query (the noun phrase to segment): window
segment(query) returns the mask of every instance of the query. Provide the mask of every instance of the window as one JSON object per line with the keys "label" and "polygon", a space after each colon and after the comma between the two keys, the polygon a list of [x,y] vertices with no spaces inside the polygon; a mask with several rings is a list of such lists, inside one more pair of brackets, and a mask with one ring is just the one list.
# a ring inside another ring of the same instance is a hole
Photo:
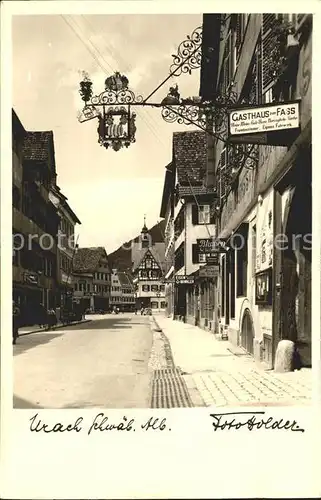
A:
{"label": "window", "polygon": [[222,259],[221,274],[222,278],[221,295],[221,316],[225,316],[225,276],[226,260],[226,256],[224,255],[223,254]]}
{"label": "window", "polygon": [[246,296],[247,292],[247,273],[248,255],[247,246],[248,228],[248,224],[243,224],[239,230],[240,233],[243,237],[245,244],[240,248],[236,250],[237,272],[237,296]]}
{"label": "window", "polygon": [[226,194],[228,181],[227,176],[227,150],[228,149],[224,148],[221,153],[220,160],[218,166],[219,189],[219,195],[220,199],[224,198]]}
{"label": "window", "polygon": [[156,279],[159,278],[159,271],[157,270],[152,270],[151,273],[151,277],[152,279]]}
{"label": "window", "polygon": [[158,302],[151,302],[151,308],[154,309],[158,309]]}
{"label": "window", "polygon": [[235,293],[235,249],[231,249],[229,256],[230,264],[230,277],[231,281],[230,290],[231,296],[230,301],[231,299],[230,306],[231,304],[230,310],[231,318],[234,319],[235,317],[235,298],[236,300]]}
{"label": "window", "polygon": [[87,292],[90,292],[90,285],[91,284],[87,283]]}
{"label": "window", "polygon": [[199,205],[198,216],[198,223],[201,224],[209,224],[210,222],[210,206],[208,205],[201,205],[200,207]]}
{"label": "window", "polygon": [[158,285],[151,285],[151,291],[154,292],[158,292]]}
{"label": "window", "polygon": [[165,285],[160,285],[160,291],[163,292],[165,291]]}
{"label": "window", "polygon": [[249,14],[237,14],[236,19],[236,39],[235,44],[236,42],[236,55],[237,59],[238,59],[240,55],[243,42],[247,25],[249,18]]}
{"label": "window", "polygon": [[206,263],[206,258],[207,254],[199,254],[199,263]]}
{"label": "window", "polygon": [[252,277],[254,277],[256,272],[256,260],[257,244],[257,240],[256,225],[253,225],[252,228]]}
{"label": "window", "polygon": [[177,271],[181,269],[185,264],[185,252],[184,243],[182,243],[175,253],[175,258],[174,263],[175,271]]}
{"label": "window", "polygon": [[161,302],[161,308],[164,309],[166,308],[166,302],[162,301],[164,302]]}
{"label": "window", "polygon": [[142,291],[147,292],[151,291],[150,290],[150,286],[148,285],[142,285]]}

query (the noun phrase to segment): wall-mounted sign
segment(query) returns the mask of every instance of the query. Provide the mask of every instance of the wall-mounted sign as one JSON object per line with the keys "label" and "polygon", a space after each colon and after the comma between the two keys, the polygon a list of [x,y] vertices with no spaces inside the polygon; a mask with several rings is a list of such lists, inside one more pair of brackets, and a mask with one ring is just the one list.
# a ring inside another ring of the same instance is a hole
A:
{"label": "wall-mounted sign", "polygon": [[256,299],[255,301],[256,305],[272,305],[272,267],[256,274],[255,278],[256,286]]}
{"label": "wall-mounted sign", "polygon": [[208,238],[204,238],[206,239],[197,239],[197,249],[199,254],[209,254],[213,255],[217,253],[218,252],[225,252],[227,249],[226,240],[220,239]]}
{"label": "wall-mounted sign", "polygon": [[175,283],[178,284],[194,284],[194,276],[178,275],[176,275],[175,278]]}
{"label": "wall-mounted sign", "polygon": [[219,264],[219,252],[215,252],[217,253],[211,253],[207,255],[206,256],[206,264],[218,266]]}
{"label": "wall-mounted sign", "polygon": [[39,277],[38,274],[34,273],[30,273],[26,272],[25,274],[24,272],[24,280],[27,284],[34,285],[38,285],[39,281]]}
{"label": "wall-mounted sign", "polygon": [[205,277],[210,278],[217,277],[219,274],[219,266],[215,265],[217,266],[212,265],[214,266],[209,266],[201,267],[199,270],[199,276],[201,277]]}
{"label": "wall-mounted sign", "polygon": [[287,129],[294,129],[299,128],[299,101],[295,101],[290,103],[269,104],[259,107],[254,106],[247,108],[236,108],[228,112],[229,126],[229,136],[235,136],[241,134],[254,134],[263,133],[271,131],[277,131]]}

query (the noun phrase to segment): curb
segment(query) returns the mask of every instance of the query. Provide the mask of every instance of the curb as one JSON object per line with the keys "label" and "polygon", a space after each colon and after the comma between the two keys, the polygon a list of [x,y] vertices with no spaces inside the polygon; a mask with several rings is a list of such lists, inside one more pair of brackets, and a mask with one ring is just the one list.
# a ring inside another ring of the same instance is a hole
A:
{"label": "curb", "polygon": [[86,323],[93,321],[92,319],[88,319],[88,320],[79,321],[70,323],[69,325],[65,324],[52,327],[50,330],[46,330],[42,329],[35,330],[28,332],[23,333],[19,333],[19,337],[20,337],[36,333],[43,332],[53,331],[66,327],[73,326]]}

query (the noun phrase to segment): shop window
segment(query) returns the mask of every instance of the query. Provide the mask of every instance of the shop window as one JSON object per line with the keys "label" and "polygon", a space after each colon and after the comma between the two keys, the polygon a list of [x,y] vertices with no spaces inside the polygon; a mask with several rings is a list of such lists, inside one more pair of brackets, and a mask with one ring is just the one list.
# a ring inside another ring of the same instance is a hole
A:
{"label": "shop window", "polygon": [[161,304],[161,308],[164,309],[166,308],[166,302],[162,301]]}
{"label": "shop window", "polygon": [[158,309],[158,302],[151,302],[151,308],[154,309]]}

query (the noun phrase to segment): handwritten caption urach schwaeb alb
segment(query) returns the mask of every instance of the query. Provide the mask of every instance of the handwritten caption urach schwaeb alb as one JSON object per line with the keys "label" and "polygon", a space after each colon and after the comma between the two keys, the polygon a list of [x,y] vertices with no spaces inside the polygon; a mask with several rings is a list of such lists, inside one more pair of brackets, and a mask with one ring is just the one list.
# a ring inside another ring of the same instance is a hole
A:
{"label": "handwritten caption urach schwaeb alb", "polygon": [[145,431],[171,431],[167,424],[166,418],[163,419],[152,417],[139,423],[134,420],[124,416],[118,421],[111,421],[111,419],[103,413],[98,413],[90,423],[86,424],[83,417],[79,417],[71,423],[66,424],[66,423],[57,422],[53,424],[49,424],[40,419],[37,412],[30,420],[30,431],[32,432],[50,434],[48,433],[77,432],[75,433],[85,432],[89,435],[96,432],[115,431],[135,432],[136,430]]}

